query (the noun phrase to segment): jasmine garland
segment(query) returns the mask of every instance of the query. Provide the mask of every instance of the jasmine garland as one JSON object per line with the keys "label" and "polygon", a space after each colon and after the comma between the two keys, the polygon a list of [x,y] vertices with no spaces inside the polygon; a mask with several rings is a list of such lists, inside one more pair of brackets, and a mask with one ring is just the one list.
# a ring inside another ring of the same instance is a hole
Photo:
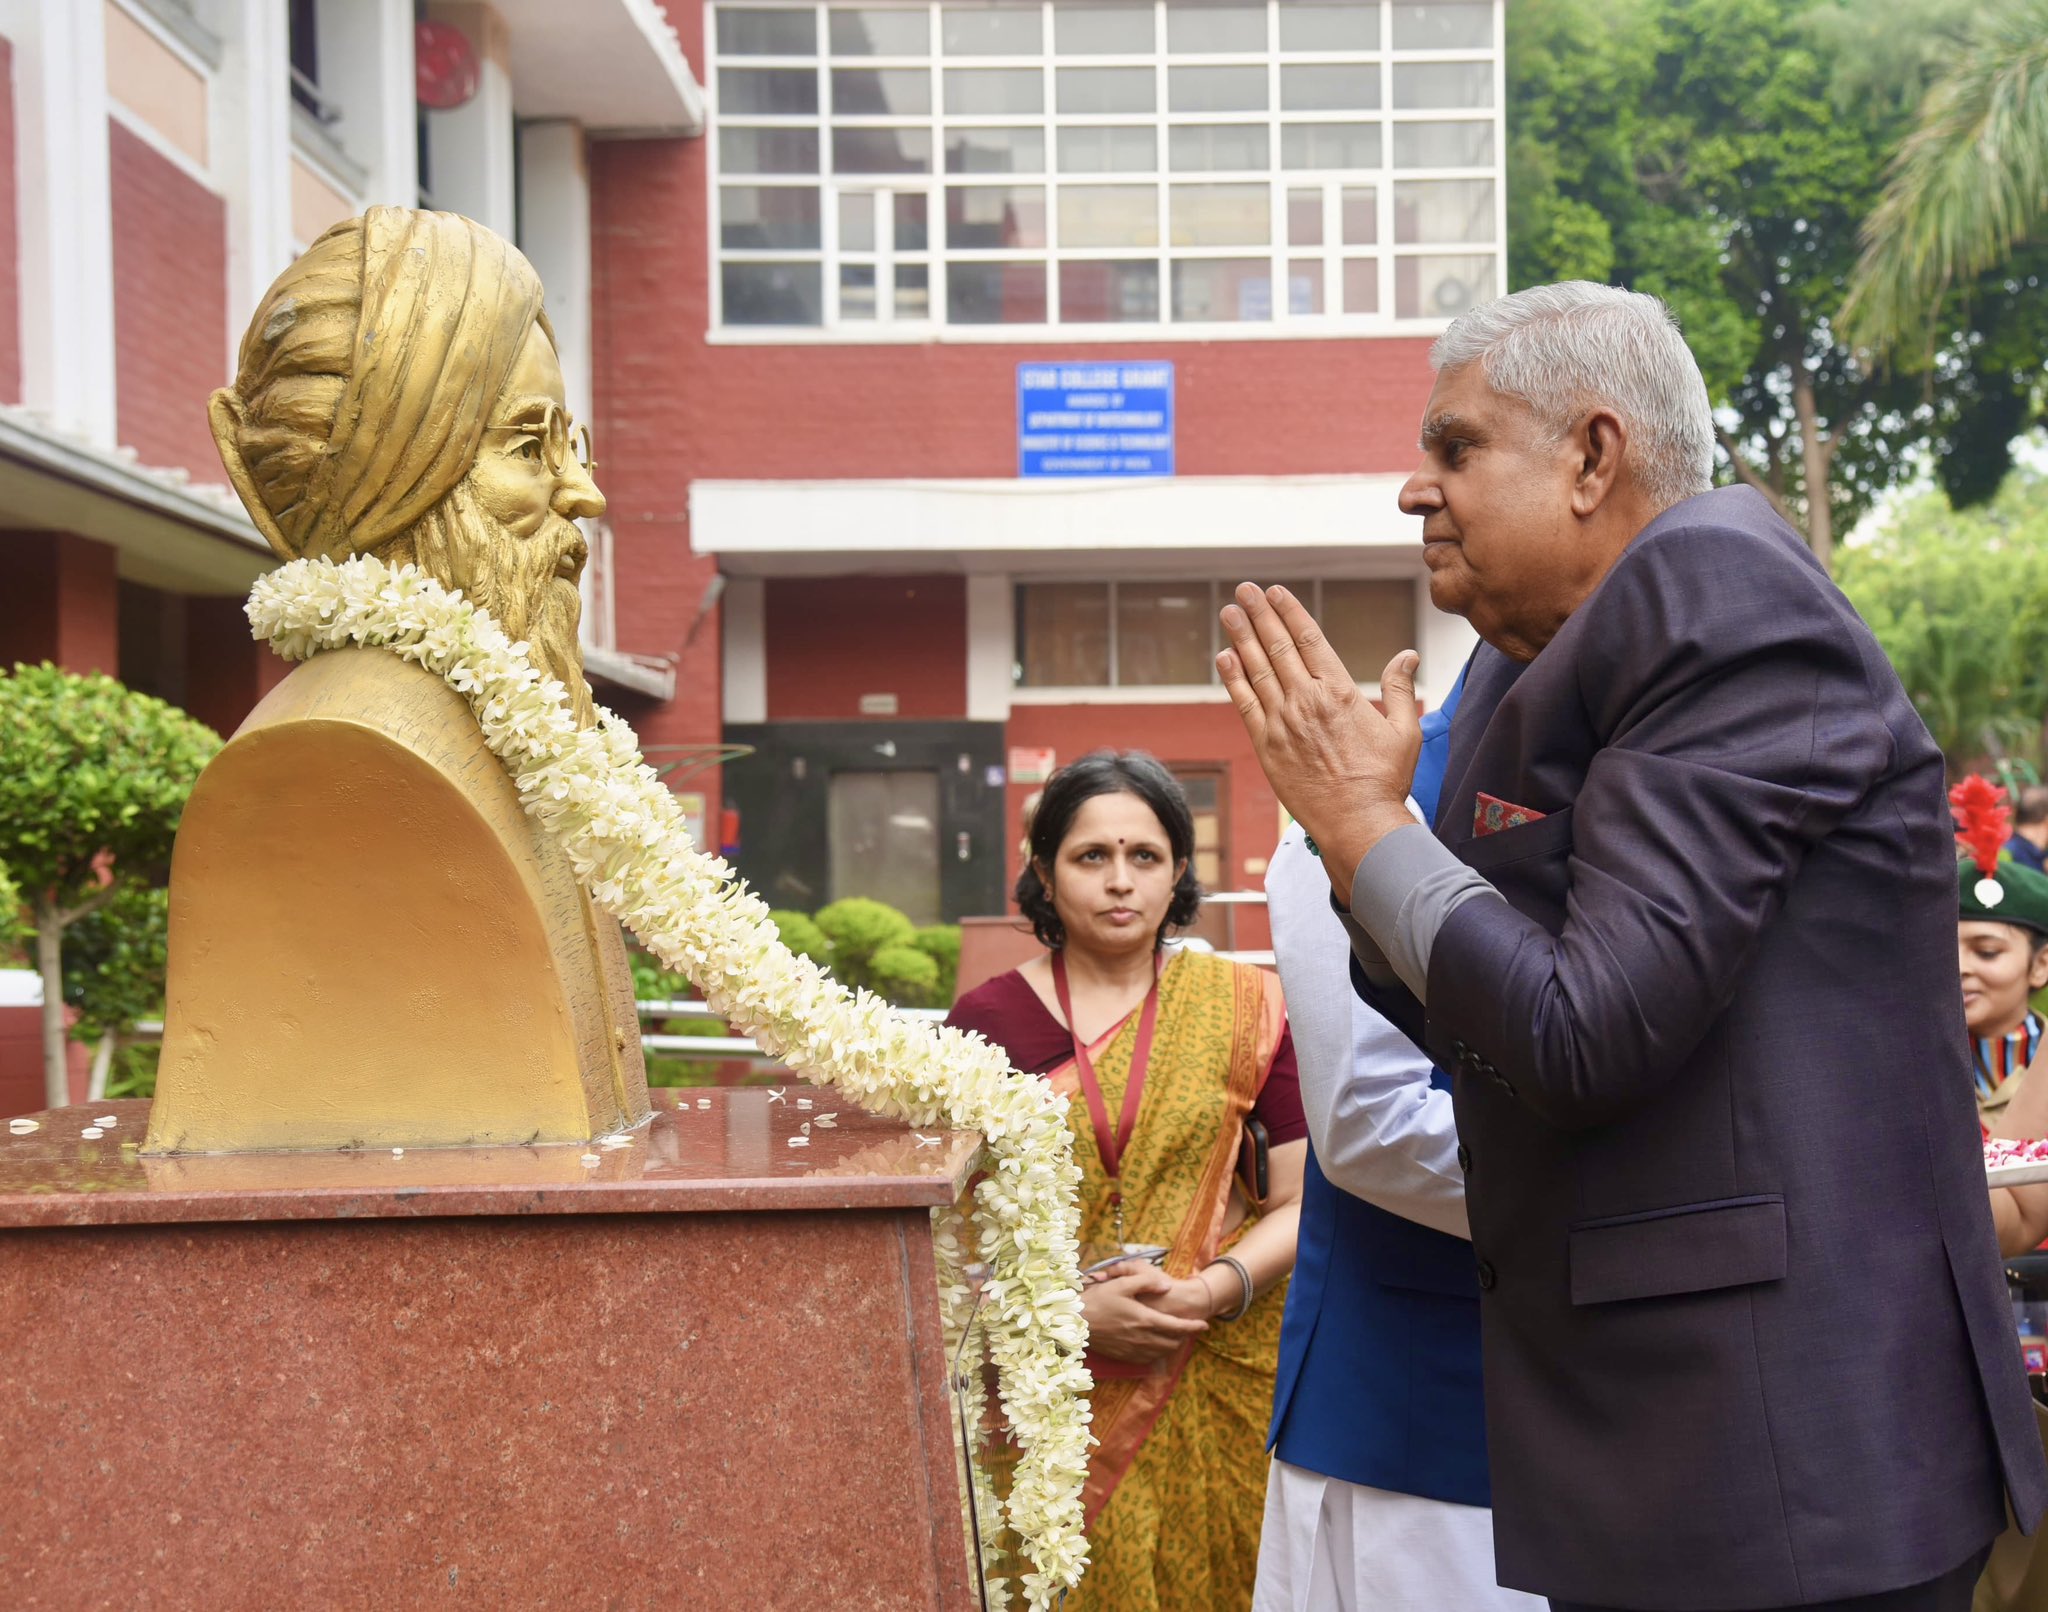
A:
{"label": "jasmine garland", "polygon": [[[993,1164],[973,1192],[979,1249],[991,1268],[984,1308],[1002,1407],[1021,1451],[1006,1516],[1036,1568],[1021,1583],[1030,1608],[1050,1608],[1087,1565],[1080,1502],[1090,1443],[1077,1244],[1079,1179],[1062,1099],[978,1037],[908,1019],[866,991],[850,991],[782,945],[765,905],[720,861],[693,848],[674,797],[642,759],[630,727],[606,710],[592,729],[575,726],[562,683],[543,676],[484,610],[411,567],[360,556],[341,562],[302,558],[257,581],[246,608],[255,634],[289,661],[347,645],[383,646],[439,676],[468,699],[490,748],[508,768],[525,807],[569,857],[596,902],[630,928],[665,965],[689,976],[711,1008],[801,1075],[832,1085],[866,1110],[920,1126],[979,1130]],[[956,1227],[941,1224],[938,1235],[944,1308],[954,1324],[964,1309]],[[1009,1603],[1004,1587],[990,1585],[994,1605]]]}

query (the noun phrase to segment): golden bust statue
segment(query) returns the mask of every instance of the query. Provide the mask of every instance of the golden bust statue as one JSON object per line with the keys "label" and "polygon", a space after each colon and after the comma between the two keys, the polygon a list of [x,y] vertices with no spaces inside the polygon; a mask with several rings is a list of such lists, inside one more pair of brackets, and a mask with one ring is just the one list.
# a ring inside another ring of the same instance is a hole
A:
{"label": "golden bust statue", "polygon": [[[574,1142],[640,1123],[649,1109],[630,974],[616,923],[592,907],[566,860],[531,824],[463,699],[432,674],[376,648],[326,652],[298,668],[264,699],[202,776],[183,817],[173,865],[166,1028],[147,1150],[164,1152]],[[211,399],[212,432],[241,501],[280,557],[371,555],[415,565],[485,607],[569,692],[577,720],[593,720],[578,638],[586,544],[574,522],[605,509],[571,419],[538,277],[523,255],[492,231],[455,215],[381,207],[329,230],[271,286],[243,338],[236,381]]]}

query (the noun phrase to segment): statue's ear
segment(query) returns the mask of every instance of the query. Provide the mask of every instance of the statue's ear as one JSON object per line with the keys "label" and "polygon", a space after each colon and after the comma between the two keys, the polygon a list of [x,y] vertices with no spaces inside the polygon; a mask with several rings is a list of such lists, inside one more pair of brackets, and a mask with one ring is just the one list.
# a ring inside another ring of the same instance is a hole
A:
{"label": "statue's ear", "polygon": [[299,557],[286,540],[276,521],[266,507],[242,454],[240,439],[247,422],[245,403],[231,388],[220,388],[211,395],[208,408],[209,421],[216,446],[231,482],[252,521],[282,561],[289,562]]}

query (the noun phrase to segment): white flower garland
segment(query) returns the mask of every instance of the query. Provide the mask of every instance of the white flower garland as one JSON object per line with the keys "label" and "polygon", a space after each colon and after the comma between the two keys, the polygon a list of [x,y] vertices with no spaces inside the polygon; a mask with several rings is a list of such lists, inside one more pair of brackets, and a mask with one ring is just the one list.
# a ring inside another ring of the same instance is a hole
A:
{"label": "white flower garland", "polygon": [[[340,563],[302,558],[256,582],[246,608],[255,634],[289,661],[350,644],[385,647],[437,674],[468,699],[489,746],[515,779],[524,805],[565,852],[596,902],[627,925],[666,966],[689,976],[715,1014],[747,1029],[761,1047],[804,1076],[829,1083],[866,1110],[923,1126],[979,1130],[994,1164],[974,1190],[981,1255],[992,1267],[983,1308],[1004,1411],[1021,1449],[1006,1516],[1035,1565],[1022,1584],[1032,1609],[1051,1607],[1087,1565],[1080,1499],[1090,1444],[1077,1240],[1079,1180],[1063,1100],[1037,1079],[1012,1072],[1006,1055],[978,1037],[912,1020],[864,990],[850,991],[782,944],[765,906],[723,862],[692,847],[675,797],[644,762],[630,727],[606,710],[595,728],[576,728],[560,681],[544,677],[485,611],[418,570],[361,556]],[[941,1269],[947,1311],[956,1310],[962,1289],[958,1271]],[[1007,1605],[1007,1591],[991,1584],[994,1604]]]}

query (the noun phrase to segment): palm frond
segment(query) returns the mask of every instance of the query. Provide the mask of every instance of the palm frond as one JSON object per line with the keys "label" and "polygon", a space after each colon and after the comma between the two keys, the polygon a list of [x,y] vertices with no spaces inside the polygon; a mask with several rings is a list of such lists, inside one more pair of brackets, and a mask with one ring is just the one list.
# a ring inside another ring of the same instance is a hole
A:
{"label": "palm frond", "polygon": [[1896,355],[1925,339],[1944,295],[1998,264],[2048,216],[2048,0],[2003,0],[1981,15],[1966,51],[1928,93],[1916,124],[1894,161],[1884,192],[1863,227],[1863,248],[1840,323],[1850,340],[1882,357]]}

